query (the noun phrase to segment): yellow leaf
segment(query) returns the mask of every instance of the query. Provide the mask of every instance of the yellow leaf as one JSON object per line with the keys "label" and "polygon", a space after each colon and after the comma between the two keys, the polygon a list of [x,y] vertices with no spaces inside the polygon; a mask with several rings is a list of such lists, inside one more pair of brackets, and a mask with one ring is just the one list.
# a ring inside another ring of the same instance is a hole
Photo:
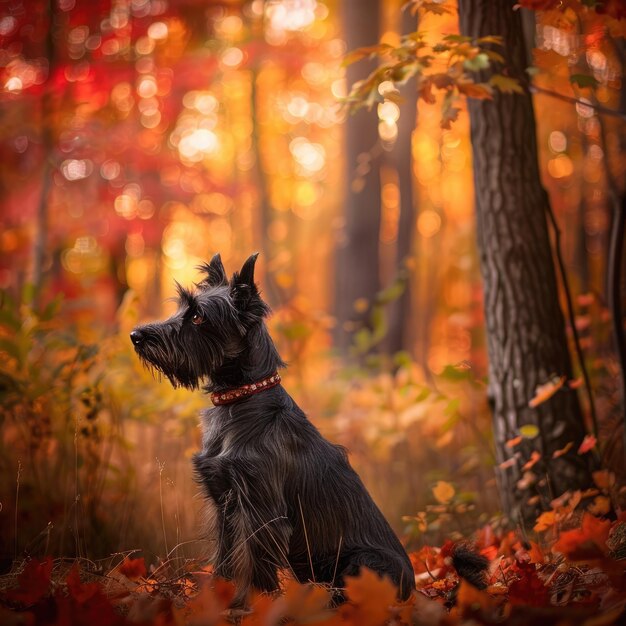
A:
{"label": "yellow leaf", "polygon": [[539,435],[539,429],[537,425],[531,424],[527,424],[519,427],[519,432],[521,436],[527,439],[533,439]]}
{"label": "yellow leaf", "polygon": [[455,490],[453,486],[449,483],[444,481],[438,481],[433,490],[433,494],[435,498],[439,503],[444,504],[448,503],[452,499],[455,494]]}
{"label": "yellow leaf", "polygon": [[489,84],[498,90],[503,93],[514,93],[523,94],[524,90],[518,80],[499,74],[494,74],[489,80]]}

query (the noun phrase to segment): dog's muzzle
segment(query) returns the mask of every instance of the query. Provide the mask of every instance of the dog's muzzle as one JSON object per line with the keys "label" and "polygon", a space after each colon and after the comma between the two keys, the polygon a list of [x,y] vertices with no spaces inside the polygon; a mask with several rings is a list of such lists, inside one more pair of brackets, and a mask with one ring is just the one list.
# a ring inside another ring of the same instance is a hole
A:
{"label": "dog's muzzle", "polygon": [[142,331],[135,329],[137,330],[133,330],[130,334],[130,338],[132,342],[135,346],[138,346],[143,341],[144,337],[144,335]]}

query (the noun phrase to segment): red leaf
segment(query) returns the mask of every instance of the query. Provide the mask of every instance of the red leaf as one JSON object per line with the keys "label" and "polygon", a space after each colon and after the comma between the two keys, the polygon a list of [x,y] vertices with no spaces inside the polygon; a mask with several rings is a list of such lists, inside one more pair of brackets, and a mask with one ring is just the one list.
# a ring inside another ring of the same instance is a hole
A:
{"label": "red leaf", "polygon": [[518,579],[512,582],[509,587],[509,601],[512,605],[519,604],[534,606],[543,606],[549,603],[549,594],[548,590],[542,581],[538,577],[536,568],[533,563],[523,563],[518,561],[517,566],[513,569],[518,576]]}
{"label": "red leaf", "polygon": [[12,601],[27,605],[32,605],[36,603],[49,592],[52,569],[52,560],[48,557],[45,561],[41,562],[35,559],[27,562],[22,572],[18,578],[18,588],[7,591],[7,597]]}
{"label": "red leaf", "polygon": [[611,525],[610,521],[600,519],[586,512],[583,516],[581,528],[562,532],[554,546],[553,550],[562,554],[572,560],[585,560],[601,558],[606,554],[607,550],[606,542]]}
{"label": "red leaf", "polygon": [[580,445],[578,450],[578,454],[583,454],[590,451],[597,443],[597,439],[592,435],[586,435]]}
{"label": "red leaf", "polygon": [[147,574],[145,563],[144,557],[133,559],[126,557],[119,567],[119,572],[131,580],[135,581],[146,576]]}

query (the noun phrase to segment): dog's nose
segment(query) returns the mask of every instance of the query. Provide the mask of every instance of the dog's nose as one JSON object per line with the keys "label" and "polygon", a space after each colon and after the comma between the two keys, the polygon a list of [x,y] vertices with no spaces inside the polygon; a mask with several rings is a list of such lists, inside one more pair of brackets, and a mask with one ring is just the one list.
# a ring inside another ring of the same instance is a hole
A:
{"label": "dog's nose", "polygon": [[131,340],[134,345],[138,345],[142,341],[143,337],[143,335],[140,330],[133,330],[130,334],[130,338]]}

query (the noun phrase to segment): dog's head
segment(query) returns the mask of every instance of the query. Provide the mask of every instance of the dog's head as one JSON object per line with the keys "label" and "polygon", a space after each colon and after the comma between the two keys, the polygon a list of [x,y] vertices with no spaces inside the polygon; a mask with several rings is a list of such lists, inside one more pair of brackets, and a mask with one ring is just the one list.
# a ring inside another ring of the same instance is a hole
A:
{"label": "dog's head", "polygon": [[248,338],[250,331],[261,325],[270,309],[261,298],[254,280],[254,269],[258,254],[254,254],[247,259],[240,270],[228,280],[219,253],[209,262],[197,268],[205,275],[194,290],[188,290],[177,283],[178,297],[178,310],[167,320],[138,326],[129,335],[139,357],[145,364],[166,376],[174,387],[183,386],[191,389],[197,388],[202,380],[211,380],[215,372],[229,361],[236,359],[250,348]]}

